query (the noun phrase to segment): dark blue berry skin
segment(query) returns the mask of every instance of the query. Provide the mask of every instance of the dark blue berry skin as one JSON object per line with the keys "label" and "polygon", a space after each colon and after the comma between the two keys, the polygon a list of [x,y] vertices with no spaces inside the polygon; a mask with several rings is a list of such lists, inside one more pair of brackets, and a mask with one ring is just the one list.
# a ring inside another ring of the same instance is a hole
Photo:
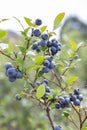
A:
{"label": "dark blue berry skin", "polygon": [[43,64],[44,66],[49,67],[50,66],[50,62],[48,60],[44,60]]}
{"label": "dark blue berry skin", "polygon": [[35,20],[35,24],[39,26],[42,24],[42,20],[38,18]]}
{"label": "dark blue berry skin", "polygon": [[17,73],[17,70],[14,68],[9,68],[7,71],[8,78],[9,77],[16,77]]}
{"label": "dark blue berry skin", "polygon": [[48,40],[48,35],[44,33],[44,34],[41,35],[41,38],[44,40]]}
{"label": "dark blue berry skin", "polygon": [[35,29],[33,32],[33,35],[38,37],[42,34],[41,33],[39,29]]}
{"label": "dark blue berry skin", "polygon": [[50,87],[48,86],[46,86],[46,92],[49,93],[50,93]]}
{"label": "dark blue berry skin", "polygon": [[38,48],[37,47],[36,52],[41,52],[40,48]]}
{"label": "dark blue berry skin", "polygon": [[76,106],[80,106],[80,100],[78,99],[77,98],[75,102],[74,100],[74,105]]}
{"label": "dark blue berry skin", "polygon": [[78,98],[81,102],[83,99],[83,95],[81,94],[79,95],[77,95],[77,100]]}
{"label": "dark blue berry skin", "polygon": [[49,62],[52,62],[53,58],[54,57],[50,56],[46,58]]}
{"label": "dark blue berry skin", "polygon": [[40,81],[36,81],[36,83],[37,85],[41,85],[41,82]]}
{"label": "dark blue berry skin", "polygon": [[56,109],[60,109],[61,108],[61,104],[60,103],[56,103],[55,106]]}
{"label": "dark blue berry skin", "polygon": [[22,73],[19,71],[17,71],[16,79],[17,78],[22,78]]}
{"label": "dark blue berry skin", "polygon": [[55,127],[54,125],[54,130],[62,130],[61,126],[56,125]]}
{"label": "dark blue berry skin", "polygon": [[45,73],[47,73],[51,70],[50,69],[46,67],[41,70]]}
{"label": "dark blue berry skin", "polygon": [[44,46],[48,44],[47,43],[45,40],[41,40],[39,43],[40,46]]}
{"label": "dark blue berry skin", "polygon": [[48,81],[49,80],[45,79],[41,82],[44,83],[47,85],[48,85]]}
{"label": "dark blue berry skin", "polygon": [[16,100],[21,100],[22,98],[18,95],[20,94],[16,94],[15,97]]}
{"label": "dark blue berry skin", "polygon": [[57,51],[56,47],[52,46],[51,49],[52,55],[56,54],[57,52]]}
{"label": "dark blue berry skin", "polygon": [[70,105],[70,98],[65,98],[65,107],[69,107]]}
{"label": "dark blue berry skin", "polygon": [[51,47],[52,46],[52,42],[50,41],[48,41],[47,44],[48,47]]}
{"label": "dark blue berry skin", "polygon": [[8,79],[10,82],[14,82],[16,79],[16,77],[8,77]]}
{"label": "dark blue berry skin", "polygon": [[72,95],[71,94],[70,101],[74,101],[72,102],[76,101],[77,97],[76,95]]}
{"label": "dark blue berry skin", "polygon": [[51,69],[55,68],[56,64],[55,66],[55,62],[52,61],[50,64],[49,68]]}
{"label": "dark blue berry skin", "polygon": [[31,48],[33,49],[31,50],[36,50],[38,48],[38,44],[36,43],[34,43]]}
{"label": "dark blue berry skin", "polygon": [[43,100],[48,99],[49,93],[47,91],[42,98]]}
{"label": "dark blue berry skin", "polygon": [[8,61],[5,65],[6,70],[9,70],[7,69],[12,68],[12,64],[9,62]]}
{"label": "dark blue berry skin", "polygon": [[80,94],[80,90],[78,89],[74,89],[74,93],[75,95],[79,95]]}

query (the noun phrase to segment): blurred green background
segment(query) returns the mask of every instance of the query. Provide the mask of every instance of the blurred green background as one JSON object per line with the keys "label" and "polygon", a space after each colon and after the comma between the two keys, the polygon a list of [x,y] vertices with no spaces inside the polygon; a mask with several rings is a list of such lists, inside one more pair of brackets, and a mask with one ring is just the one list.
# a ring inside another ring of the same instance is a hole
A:
{"label": "blurred green background", "polygon": [[[4,64],[9,61],[10,63],[10,60],[4,56],[3,56],[0,54],[0,97],[0,130],[50,130],[50,127],[49,122],[44,112],[37,102],[33,100],[25,99],[25,98],[20,101],[16,101],[15,98],[15,94],[19,92],[23,89],[23,81],[21,80],[19,80],[13,83],[10,83],[5,75],[4,71]],[[69,40],[71,39],[77,42],[77,43],[84,42],[85,45],[87,45],[87,26],[84,22],[80,20],[76,17],[70,17],[66,19],[63,25],[60,30],[60,35],[59,33],[60,38],[58,38],[65,47],[65,52],[66,52],[69,45]],[[79,52],[79,59],[81,59],[78,64],[77,69],[72,73],[76,73],[79,77],[79,82],[78,86],[83,90],[83,93],[86,93],[87,89],[87,57],[86,55],[87,51],[87,47],[83,47]],[[62,128],[65,130],[74,130],[73,126],[62,116],[62,111],[54,110],[52,112],[55,123],[59,124],[64,127]],[[8,30],[8,35],[4,38],[0,40],[0,42],[5,42],[7,43],[12,42],[13,44],[17,43],[16,44],[21,40],[22,40],[21,36],[15,32],[11,30]]]}

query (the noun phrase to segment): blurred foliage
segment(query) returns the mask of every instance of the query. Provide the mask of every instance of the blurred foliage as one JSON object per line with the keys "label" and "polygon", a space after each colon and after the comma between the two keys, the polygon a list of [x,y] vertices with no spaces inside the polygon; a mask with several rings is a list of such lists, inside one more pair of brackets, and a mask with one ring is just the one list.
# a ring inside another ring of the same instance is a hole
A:
{"label": "blurred foliage", "polygon": [[[20,101],[16,101],[15,98],[15,94],[21,91],[24,87],[24,80],[19,80],[13,83],[8,82],[8,80],[4,73],[4,64],[9,61],[9,62],[11,61],[7,58],[1,55],[0,56],[1,61],[0,64],[0,130],[49,130],[50,126],[49,127],[49,122],[43,110],[40,105],[36,101],[23,98],[24,99]],[[87,36],[87,32],[86,34],[87,28],[87,26],[79,20],[76,18],[70,18],[66,20],[62,28],[61,27],[60,36],[61,42],[65,47],[65,48],[61,53],[60,58],[61,56],[61,61],[63,60],[62,58],[65,58],[65,60],[68,56],[66,52],[68,47],[71,45],[69,43],[70,39],[76,41],[76,43],[83,42],[86,46]],[[82,86],[84,82],[87,82],[87,78],[86,74],[87,70],[87,62],[86,53],[87,49],[86,48],[79,50],[79,57],[80,58],[76,57],[79,61],[80,60],[80,63],[77,63],[77,60],[76,63],[78,65],[77,70],[73,69],[73,65],[71,71],[72,74],[77,73],[81,79],[80,80],[76,85],[78,85],[81,87],[84,87]],[[59,123],[59,124],[63,126],[64,130],[73,130],[74,128],[71,123],[71,126],[68,126],[68,123],[66,118],[65,118],[62,110],[53,110],[52,115],[54,115],[53,118],[55,122],[55,125],[58,121]],[[1,42],[7,43],[18,44],[22,42],[23,42],[23,40],[20,35],[17,34],[11,31],[12,32],[7,31],[7,36],[1,39]],[[61,66],[63,66],[62,62],[60,62],[59,61],[59,66],[57,69],[58,72],[61,72]],[[51,77],[46,77],[52,81],[54,78],[53,76]],[[77,118],[75,113],[72,113],[76,119],[77,122]],[[81,88],[82,92],[85,93],[85,89]],[[70,109],[65,109],[65,111],[70,111]],[[87,126],[87,124],[86,122],[84,126]],[[60,113],[61,116],[60,117],[58,113]],[[51,84],[52,85],[51,81],[49,84],[50,85]],[[54,84],[53,88],[55,86]],[[59,59],[54,59],[57,60]],[[82,62],[81,60],[80,59],[82,59]]]}

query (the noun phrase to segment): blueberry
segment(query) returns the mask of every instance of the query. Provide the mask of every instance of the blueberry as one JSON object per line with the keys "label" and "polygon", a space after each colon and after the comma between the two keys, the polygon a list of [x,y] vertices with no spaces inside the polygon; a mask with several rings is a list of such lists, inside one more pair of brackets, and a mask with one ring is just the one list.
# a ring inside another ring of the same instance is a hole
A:
{"label": "blueberry", "polygon": [[76,101],[77,97],[76,95],[71,95],[70,97],[70,101],[74,101],[72,102]]}
{"label": "blueberry", "polygon": [[47,91],[42,98],[43,100],[48,99],[49,93]]}
{"label": "blueberry", "polygon": [[15,97],[16,100],[21,100],[23,98],[18,95],[20,94],[16,94]]}
{"label": "blueberry", "polygon": [[22,73],[19,71],[17,71],[16,79],[17,78],[22,78]]}
{"label": "blueberry", "polygon": [[10,82],[14,82],[16,79],[16,77],[8,77],[8,79]]}
{"label": "blueberry", "polygon": [[57,53],[57,51],[56,47],[52,46],[51,49],[51,51],[53,55]]}
{"label": "blueberry", "polygon": [[44,46],[48,44],[47,43],[45,40],[41,40],[39,43],[40,46]]}
{"label": "blueberry", "polygon": [[65,107],[69,107],[70,105],[70,98],[65,98]]}
{"label": "blueberry", "polygon": [[83,100],[83,96],[84,95],[81,94],[77,95],[77,100],[78,98],[81,102]]}
{"label": "blueberry", "polygon": [[12,68],[12,64],[9,62],[8,61],[5,65],[6,70],[10,68]]}
{"label": "blueberry", "polygon": [[77,98],[74,102],[75,107],[76,106],[79,106],[80,104],[80,100],[78,99]]}
{"label": "blueberry", "polygon": [[49,67],[50,66],[50,62],[48,60],[44,60],[43,64],[44,66]]}
{"label": "blueberry", "polygon": [[62,130],[61,126],[56,125],[55,127],[54,125],[54,130]]}
{"label": "blueberry", "polygon": [[51,69],[55,68],[55,62],[52,61],[50,64],[49,68]]}
{"label": "blueberry", "polygon": [[7,71],[8,78],[9,77],[16,77],[17,73],[17,70],[14,68],[9,68]]}
{"label": "blueberry", "polygon": [[41,35],[41,38],[44,40],[48,40],[48,35],[44,33],[44,34]]}
{"label": "blueberry", "polygon": [[50,56],[46,58],[49,62],[52,62],[53,58],[54,57]]}
{"label": "blueberry", "polygon": [[48,86],[46,86],[46,92],[49,93],[50,93],[50,87]]}
{"label": "blueberry", "polygon": [[43,83],[46,83],[48,86],[48,81],[49,80],[45,79],[44,78]]}
{"label": "blueberry", "polygon": [[42,24],[42,20],[38,18],[35,20],[35,24],[39,26]]}
{"label": "blueberry", "polygon": [[60,103],[56,103],[55,106],[55,108],[60,109],[61,108],[61,104]]}
{"label": "blueberry", "polygon": [[40,30],[39,29],[35,29],[33,32],[34,36],[35,36],[39,37],[41,34]]}
{"label": "blueberry", "polygon": [[40,48],[37,47],[36,51],[39,52],[41,51]]}
{"label": "blueberry", "polygon": [[80,94],[80,90],[78,89],[74,89],[74,93],[75,95],[79,95]]}
{"label": "blueberry", "polygon": [[34,43],[31,48],[33,49],[31,50],[36,50],[38,48],[38,44],[36,43]]}
{"label": "blueberry", "polygon": [[36,84],[39,85],[42,83],[40,81],[36,81]]}
{"label": "blueberry", "polygon": [[48,41],[47,44],[48,47],[51,47],[52,46],[52,42],[50,41]]}
{"label": "blueberry", "polygon": [[47,73],[51,70],[50,69],[46,67],[41,70],[45,73]]}

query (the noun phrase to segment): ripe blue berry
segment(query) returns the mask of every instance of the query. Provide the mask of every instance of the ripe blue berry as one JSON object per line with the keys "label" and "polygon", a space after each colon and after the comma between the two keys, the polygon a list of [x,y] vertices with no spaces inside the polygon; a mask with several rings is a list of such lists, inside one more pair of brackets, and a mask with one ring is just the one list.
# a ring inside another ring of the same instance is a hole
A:
{"label": "ripe blue berry", "polygon": [[55,106],[56,109],[60,109],[61,108],[61,104],[60,103],[56,103]]}
{"label": "ripe blue berry", "polygon": [[46,79],[45,78],[42,82],[48,85],[48,80]]}
{"label": "ripe blue berry", "polygon": [[7,71],[8,78],[9,77],[16,77],[17,73],[17,70],[14,68],[9,68]]}
{"label": "ripe blue berry", "polygon": [[36,84],[39,85],[42,83],[40,81],[36,81]]}
{"label": "ripe blue berry", "polygon": [[83,95],[81,94],[79,95],[77,95],[77,100],[78,98],[81,102],[83,99]]}
{"label": "ripe blue berry", "polygon": [[8,61],[5,65],[6,70],[9,70],[7,69],[12,68],[12,64],[9,62]]}
{"label": "ripe blue berry", "polygon": [[22,73],[19,71],[17,71],[16,79],[17,78],[22,78]]}
{"label": "ripe blue berry", "polygon": [[41,38],[44,40],[48,40],[48,35],[44,33],[44,34],[41,35]]}
{"label": "ripe blue berry", "polygon": [[49,62],[52,62],[53,58],[54,57],[50,56],[46,58]]}
{"label": "ripe blue berry", "polygon": [[35,29],[33,32],[34,36],[35,36],[39,37],[41,34],[40,30],[39,29]]}
{"label": "ripe blue berry", "polygon": [[16,94],[15,97],[16,100],[21,100],[23,98],[18,95],[20,94]]}
{"label": "ripe blue berry", "polygon": [[55,68],[55,62],[52,61],[50,64],[49,68],[51,69]]}
{"label": "ripe blue berry", "polygon": [[54,130],[62,130],[61,126],[56,125],[55,127],[54,125]]}
{"label": "ripe blue berry", "polygon": [[50,93],[50,87],[48,86],[46,86],[46,92],[49,93]]}
{"label": "ripe blue berry", "polygon": [[39,43],[40,46],[44,46],[48,43],[44,40],[41,40]]}
{"label": "ripe blue berry", "polygon": [[38,48],[38,44],[36,43],[34,43],[31,48],[33,49],[31,50],[36,50]]}
{"label": "ripe blue berry", "polygon": [[8,77],[8,79],[10,82],[14,82],[16,79],[16,77]]}
{"label": "ripe blue berry", "polygon": [[49,67],[50,66],[50,62],[47,60],[46,59],[43,63],[44,66]]}
{"label": "ripe blue berry", "polygon": [[35,24],[39,26],[42,24],[42,20],[38,18],[35,20]]}
{"label": "ripe blue berry", "polygon": [[51,49],[52,55],[56,54],[57,52],[57,51],[56,47],[52,46]]}
{"label": "ripe blue berry", "polygon": [[80,90],[78,89],[74,89],[74,93],[75,95],[79,95],[80,94]]}
{"label": "ripe blue berry", "polygon": [[77,98],[75,102],[74,100],[74,105],[77,106],[81,105],[80,104],[80,100],[78,99]]}
{"label": "ripe blue berry", "polygon": [[47,73],[51,70],[50,69],[46,67],[41,70],[45,73]]}

